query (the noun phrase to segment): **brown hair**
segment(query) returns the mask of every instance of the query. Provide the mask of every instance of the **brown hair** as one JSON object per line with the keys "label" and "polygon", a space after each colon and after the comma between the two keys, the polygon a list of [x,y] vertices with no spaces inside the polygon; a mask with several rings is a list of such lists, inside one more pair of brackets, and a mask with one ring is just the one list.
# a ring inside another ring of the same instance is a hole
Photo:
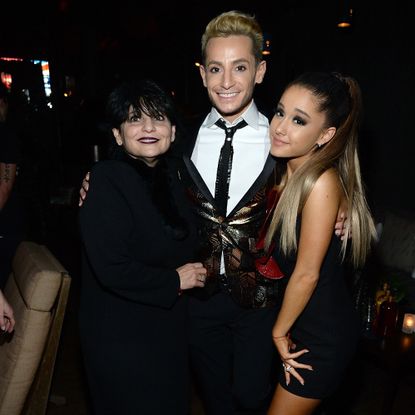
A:
{"label": "brown hair", "polygon": [[327,170],[332,168],[336,170],[348,201],[347,235],[351,232],[352,238],[344,237],[342,248],[343,257],[345,256],[347,244],[351,244],[350,256],[354,265],[359,266],[363,264],[370,249],[375,233],[374,223],[368,207],[362,182],[358,154],[358,131],[362,105],[361,91],[357,81],[350,77],[343,76],[337,73],[308,72],[301,75],[288,85],[286,89],[294,85],[303,87],[310,91],[318,101],[319,111],[326,115],[326,127],[336,127],[336,133],[330,141],[321,147],[316,147],[309,160],[296,170],[285,184],[266,237],[266,245],[269,246],[277,229],[281,229],[280,246],[284,254],[297,249],[296,232],[296,221],[304,206],[310,193],[318,178]]}

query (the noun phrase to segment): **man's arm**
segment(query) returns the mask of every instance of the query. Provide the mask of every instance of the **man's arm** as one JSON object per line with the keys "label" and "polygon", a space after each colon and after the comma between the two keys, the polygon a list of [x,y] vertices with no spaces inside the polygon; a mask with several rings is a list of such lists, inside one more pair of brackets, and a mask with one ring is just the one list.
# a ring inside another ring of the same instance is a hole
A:
{"label": "man's arm", "polygon": [[14,184],[16,177],[17,165],[10,163],[0,163],[0,210],[4,208],[8,200]]}

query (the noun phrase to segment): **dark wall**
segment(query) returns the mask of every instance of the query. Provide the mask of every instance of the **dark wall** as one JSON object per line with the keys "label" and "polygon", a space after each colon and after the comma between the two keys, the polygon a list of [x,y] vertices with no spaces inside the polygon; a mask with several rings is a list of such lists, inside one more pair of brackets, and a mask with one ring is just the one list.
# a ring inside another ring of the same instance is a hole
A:
{"label": "dark wall", "polygon": [[268,63],[268,78],[259,91],[265,99],[278,96],[282,86],[303,70],[315,69],[340,71],[353,76],[359,81],[363,93],[365,113],[360,139],[360,148],[363,173],[373,208],[385,207],[415,211],[415,168],[413,160],[415,153],[413,118],[413,98],[415,91],[415,48],[410,40],[414,35],[410,2],[401,2],[382,7],[376,2],[356,1],[352,29],[340,30],[335,25],[336,13],[335,2],[325,3],[318,7],[300,4],[281,14],[272,22],[267,18],[265,23],[273,34],[272,58]]}
{"label": "dark wall", "polygon": [[[208,102],[198,71],[194,64],[200,57],[200,38],[208,21],[223,10],[239,9],[256,15],[264,30],[270,37],[272,54],[267,58],[268,71],[264,83],[257,88],[256,97],[270,106],[274,105],[284,85],[300,72],[308,69],[335,70],[354,76],[360,83],[364,95],[365,113],[360,145],[363,173],[372,205],[415,210],[415,170],[413,166],[414,144],[412,121],[412,98],[415,92],[414,67],[413,25],[410,20],[413,10],[410,1],[390,2],[385,6],[373,0],[354,0],[353,28],[341,30],[336,27],[340,6],[350,0],[332,0],[236,1],[222,1],[216,4],[196,0],[187,5],[179,1],[161,4],[122,0],[115,2],[84,2],[79,0],[53,1],[36,2],[21,10],[11,8],[9,17],[0,28],[2,39],[8,41],[0,44],[0,53],[40,54],[50,60],[53,80],[57,99],[55,109],[60,113],[63,162],[74,163],[74,158],[87,159],[94,136],[105,96],[115,83],[123,78],[149,76],[159,80],[175,93],[177,101],[184,111],[192,113],[206,110]],[[71,102],[62,98],[66,75],[71,75],[76,82],[75,94]]]}

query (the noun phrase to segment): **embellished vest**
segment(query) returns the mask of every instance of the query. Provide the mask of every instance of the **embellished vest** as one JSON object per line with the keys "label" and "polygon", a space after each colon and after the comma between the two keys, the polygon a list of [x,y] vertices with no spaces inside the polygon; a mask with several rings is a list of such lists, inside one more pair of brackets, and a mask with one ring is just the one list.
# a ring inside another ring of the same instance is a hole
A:
{"label": "embellished vest", "polygon": [[[203,262],[208,271],[205,288],[192,290],[192,294],[201,298],[207,298],[222,289],[229,293],[234,300],[240,305],[247,308],[260,308],[276,306],[279,288],[277,281],[265,278],[257,272],[254,265],[255,247],[261,228],[264,222],[269,193],[276,183],[275,161],[269,157],[262,172],[255,182],[233,210],[225,217],[218,214],[214,199],[190,158],[185,155],[184,159],[187,169],[185,183],[188,195],[195,210],[201,243],[198,259]],[[224,256],[225,274],[221,274],[221,263],[222,251]]]}

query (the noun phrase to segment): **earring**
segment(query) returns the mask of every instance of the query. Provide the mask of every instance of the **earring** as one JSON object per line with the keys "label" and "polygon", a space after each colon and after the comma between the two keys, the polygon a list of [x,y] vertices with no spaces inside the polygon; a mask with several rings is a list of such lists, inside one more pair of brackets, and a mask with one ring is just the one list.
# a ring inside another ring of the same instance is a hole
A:
{"label": "earring", "polygon": [[317,149],[320,149],[321,148],[323,144],[319,143],[316,143]]}

